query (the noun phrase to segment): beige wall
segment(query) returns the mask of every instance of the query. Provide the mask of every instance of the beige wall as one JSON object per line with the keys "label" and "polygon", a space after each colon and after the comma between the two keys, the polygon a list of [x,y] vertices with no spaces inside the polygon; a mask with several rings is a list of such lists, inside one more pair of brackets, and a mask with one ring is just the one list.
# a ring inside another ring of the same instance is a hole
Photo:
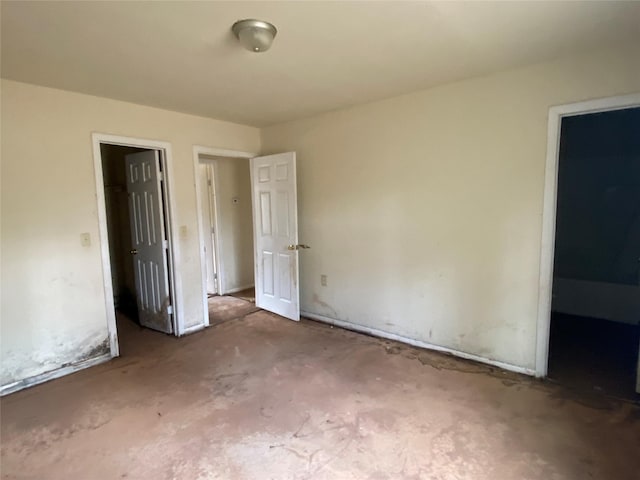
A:
{"label": "beige wall", "polygon": [[[107,336],[107,325],[98,226],[91,134],[96,132],[171,142],[173,155],[174,191],[176,225],[186,226],[186,236],[181,238],[179,246],[185,326],[201,323],[203,317],[200,257],[198,247],[196,208],[192,149],[194,144],[245,151],[258,151],[260,146],[259,129],[96,97],[2,80],[2,142],[1,241],[2,269],[1,343],[2,385],[38,374],[93,355],[102,349]],[[84,232],[91,233],[91,247],[81,247],[80,234]]]}
{"label": "beige wall", "polygon": [[[530,369],[534,367],[535,337],[547,116],[550,105],[640,91],[640,51],[609,51],[496,74],[339,111],[262,130],[263,153],[297,150],[300,224],[300,241],[313,247],[301,254],[302,310],[374,328]],[[91,135],[96,132],[166,141],[172,143],[176,224],[187,228],[179,243],[186,327],[199,323],[203,317],[200,255],[198,246],[192,149],[194,144],[245,151],[260,151],[260,131],[254,128],[10,81],[2,80],[2,131],[1,252],[2,258],[1,355],[3,384],[42,373],[95,354],[107,337]],[[91,233],[92,246],[80,246],[80,233]],[[320,286],[320,274],[328,275],[328,286]]]}
{"label": "beige wall", "polygon": [[[216,162],[216,170],[217,200],[219,215],[219,233],[218,237],[223,270],[224,292],[254,285],[254,260],[251,191],[249,159],[227,158],[218,158]],[[233,203],[233,198],[237,198],[237,203]]]}
{"label": "beige wall", "polygon": [[[474,79],[272,127],[261,130],[264,154],[292,150],[298,152],[298,175],[300,242],[312,245],[312,249],[301,254],[301,300],[302,310],[465,352],[530,370],[534,370],[544,172],[547,138],[547,117],[549,106],[640,91],[640,49],[624,51],[606,51]],[[321,274],[328,275],[328,286],[320,286]]]}

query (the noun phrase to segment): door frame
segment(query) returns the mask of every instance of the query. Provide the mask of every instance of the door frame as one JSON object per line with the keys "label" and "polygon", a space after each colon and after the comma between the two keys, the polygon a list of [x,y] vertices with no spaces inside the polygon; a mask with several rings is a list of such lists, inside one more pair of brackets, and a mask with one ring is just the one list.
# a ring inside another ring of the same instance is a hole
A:
{"label": "door frame", "polygon": [[[202,302],[203,310],[203,324],[206,328],[210,325],[208,311],[208,298],[206,285],[207,281],[206,276],[206,256],[204,252],[205,245],[204,232],[204,226],[202,220],[202,212],[201,195],[199,177],[199,165],[201,162],[200,156],[205,155],[215,157],[245,159],[250,159],[259,155],[254,153],[210,147],[198,145],[194,145],[193,153],[194,180],[196,196],[196,213],[198,225],[198,239],[201,273]],[[224,281],[224,260],[220,254],[221,238],[219,234],[219,204],[216,197],[214,199],[214,227],[216,234],[215,251],[215,258],[217,274],[217,289],[219,295],[223,295],[227,292],[223,290]],[[213,169],[214,183],[213,188],[215,192],[219,191],[217,168],[217,161],[214,159],[205,159],[213,165]],[[197,328],[202,328],[199,324]]]}
{"label": "door frame", "polygon": [[562,119],[566,117],[631,108],[640,106],[640,93],[627,95],[583,101],[575,103],[554,106],[550,107],[548,117],[548,128],[543,201],[539,288],[537,317],[535,377],[547,377],[548,364],[552,299],[553,272],[557,202],[557,184],[561,127]]}
{"label": "door frame", "polygon": [[173,165],[171,144],[167,142],[99,133],[92,133],[92,140],[94,167],[96,186],[97,208],[105,303],[111,357],[119,357],[119,349],[111,271],[111,260],[109,250],[107,219],[102,160],[100,145],[105,144],[140,148],[159,151],[164,181],[162,193],[165,221],[165,227],[167,231],[170,296],[173,307],[173,319],[174,335],[179,336],[184,335],[182,285],[180,271],[180,257],[178,233],[178,228],[175,222],[175,214],[176,208],[174,200],[171,194],[174,190],[173,177]]}
{"label": "door frame", "polygon": [[[218,235],[219,229],[217,194],[219,188],[217,179],[218,169],[218,163],[216,159],[212,158],[203,159],[201,158],[198,163],[197,168],[196,178],[198,185],[196,192],[198,195],[198,202],[197,211],[199,215],[199,222],[202,222],[204,206],[201,202],[201,198],[202,192],[200,188],[201,179],[199,178],[201,165],[211,167],[212,177],[212,184],[208,185],[207,198],[209,202],[209,207],[213,208],[213,212],[210,211],[209,220],[211,224],[211,217],[213,217],[213,251],[213,261],[216,275],[215,282],[215,288],[217,295],[223,295],[222,286],[223,285],[220,266],[221,261],[220,256],[219,239]],[[197,227],[202,230],[201,236],[202,240],[201,252],[204,252],[205,248],[204,244],[205,238],[208,234],[205,230],[203,225]],[[206,265],[203,269],[207,285],[209,280],[206,275],[209,265],[206,253],[203,253]],[[207,290],[206,294],[208,299],[209,292]]]}

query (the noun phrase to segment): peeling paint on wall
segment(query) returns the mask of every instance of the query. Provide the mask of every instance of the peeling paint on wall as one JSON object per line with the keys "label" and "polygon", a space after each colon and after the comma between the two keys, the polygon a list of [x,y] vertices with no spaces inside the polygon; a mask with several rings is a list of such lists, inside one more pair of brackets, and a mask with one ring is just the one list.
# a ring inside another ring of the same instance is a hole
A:
{"label": "peeling paint on wall", "polygon": [[15,382],[33,377],[104,355],[110,352],[110,344],[106,328],[98,332],[79,338],[68,338],[60,334],[52,334],[47,350],[42,349],[28,353],[9,350],[5,351],[0,373],[1,385],[5,386]]}
{"label": "peeling paint on wall", "polygon": [[[2,79],[2,118],[10,118],[11,122],[2,122],[2,266],[2,301],[0,305],[0,381],[5,385],[51,372],[72,371],[78,362],[85,364],[92,362],[82,360],[103,350],[108,337],[107,314],[101,252],[103,245],[100,239],[95,171],[92,164],[91,132],[112,133],[131,137],[162,140],[171,144],[175,169],[173,197],[182,224],[191,232],[196,232],[197,218],[194,211],[195,188],[192,174],[194,145],[224,145],[231,149],[251,152],[260,150],[260,129],[121,102]],[[180,241],[176,306],[186,327],[201,323],[203,316],[201,268],[196,234]],[[88,247],[81,246],[78,235],[83,232],[89,233],[94,242]],[[47,153],[43,155],[41,146],[47,144]],[[49,168],[53,163],[57,168],[53,171]]]}

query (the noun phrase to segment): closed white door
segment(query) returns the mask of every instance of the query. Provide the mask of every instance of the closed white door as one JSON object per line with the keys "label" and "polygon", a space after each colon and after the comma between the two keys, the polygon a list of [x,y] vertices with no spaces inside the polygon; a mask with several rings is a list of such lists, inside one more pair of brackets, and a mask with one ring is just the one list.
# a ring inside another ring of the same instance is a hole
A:
{"label": "closed white door", "polygon": [[132,244],[131,253],[133,257],[137,302],[140,324],[146,327],[167,333],[174,333],[171,318],[172,309],[169,292],[167,257],[168,242],[165,237],[164,218],[161,190],[161,181],[159,155],[159,151],[147,151],[126,156],[127,184],[129,203]]}
{"label": "closed white door", "polygon": [[255,262],[256,303],[258,307],[296,321],[300,319],[299,300],[299,266],[298,257],[300,248],[305,246],[298,245],[297,215],[296,168],[296,156],[295,151],[251,159],[251,180],[252,184]]}

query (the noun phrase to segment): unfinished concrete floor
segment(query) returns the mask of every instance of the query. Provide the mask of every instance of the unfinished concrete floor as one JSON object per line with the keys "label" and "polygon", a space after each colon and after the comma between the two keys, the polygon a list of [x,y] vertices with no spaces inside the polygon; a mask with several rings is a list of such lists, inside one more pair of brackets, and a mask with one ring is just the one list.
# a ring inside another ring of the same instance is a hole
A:
{"label": "unfinished concrete floor", "polygon": [[638,479],[640,468],[640,407],[601,396],[585,397],[556,386],[433,353],[307,321],[295,323],[261,311],[179,340],[126,323],[121,326],[122,357],[100,366],[5,397],[2,403],[2,477],[6,479],[186,479],[512,479]]}
{"label": "unfinished concrete floor", "polygon": [[208,297],[208,309],[210,326],[214,326],[232,320],[239,318],[259,310],[255,305],[255,298],[254,289],[252,288],[230,295],[219,296],[217,295]]}

